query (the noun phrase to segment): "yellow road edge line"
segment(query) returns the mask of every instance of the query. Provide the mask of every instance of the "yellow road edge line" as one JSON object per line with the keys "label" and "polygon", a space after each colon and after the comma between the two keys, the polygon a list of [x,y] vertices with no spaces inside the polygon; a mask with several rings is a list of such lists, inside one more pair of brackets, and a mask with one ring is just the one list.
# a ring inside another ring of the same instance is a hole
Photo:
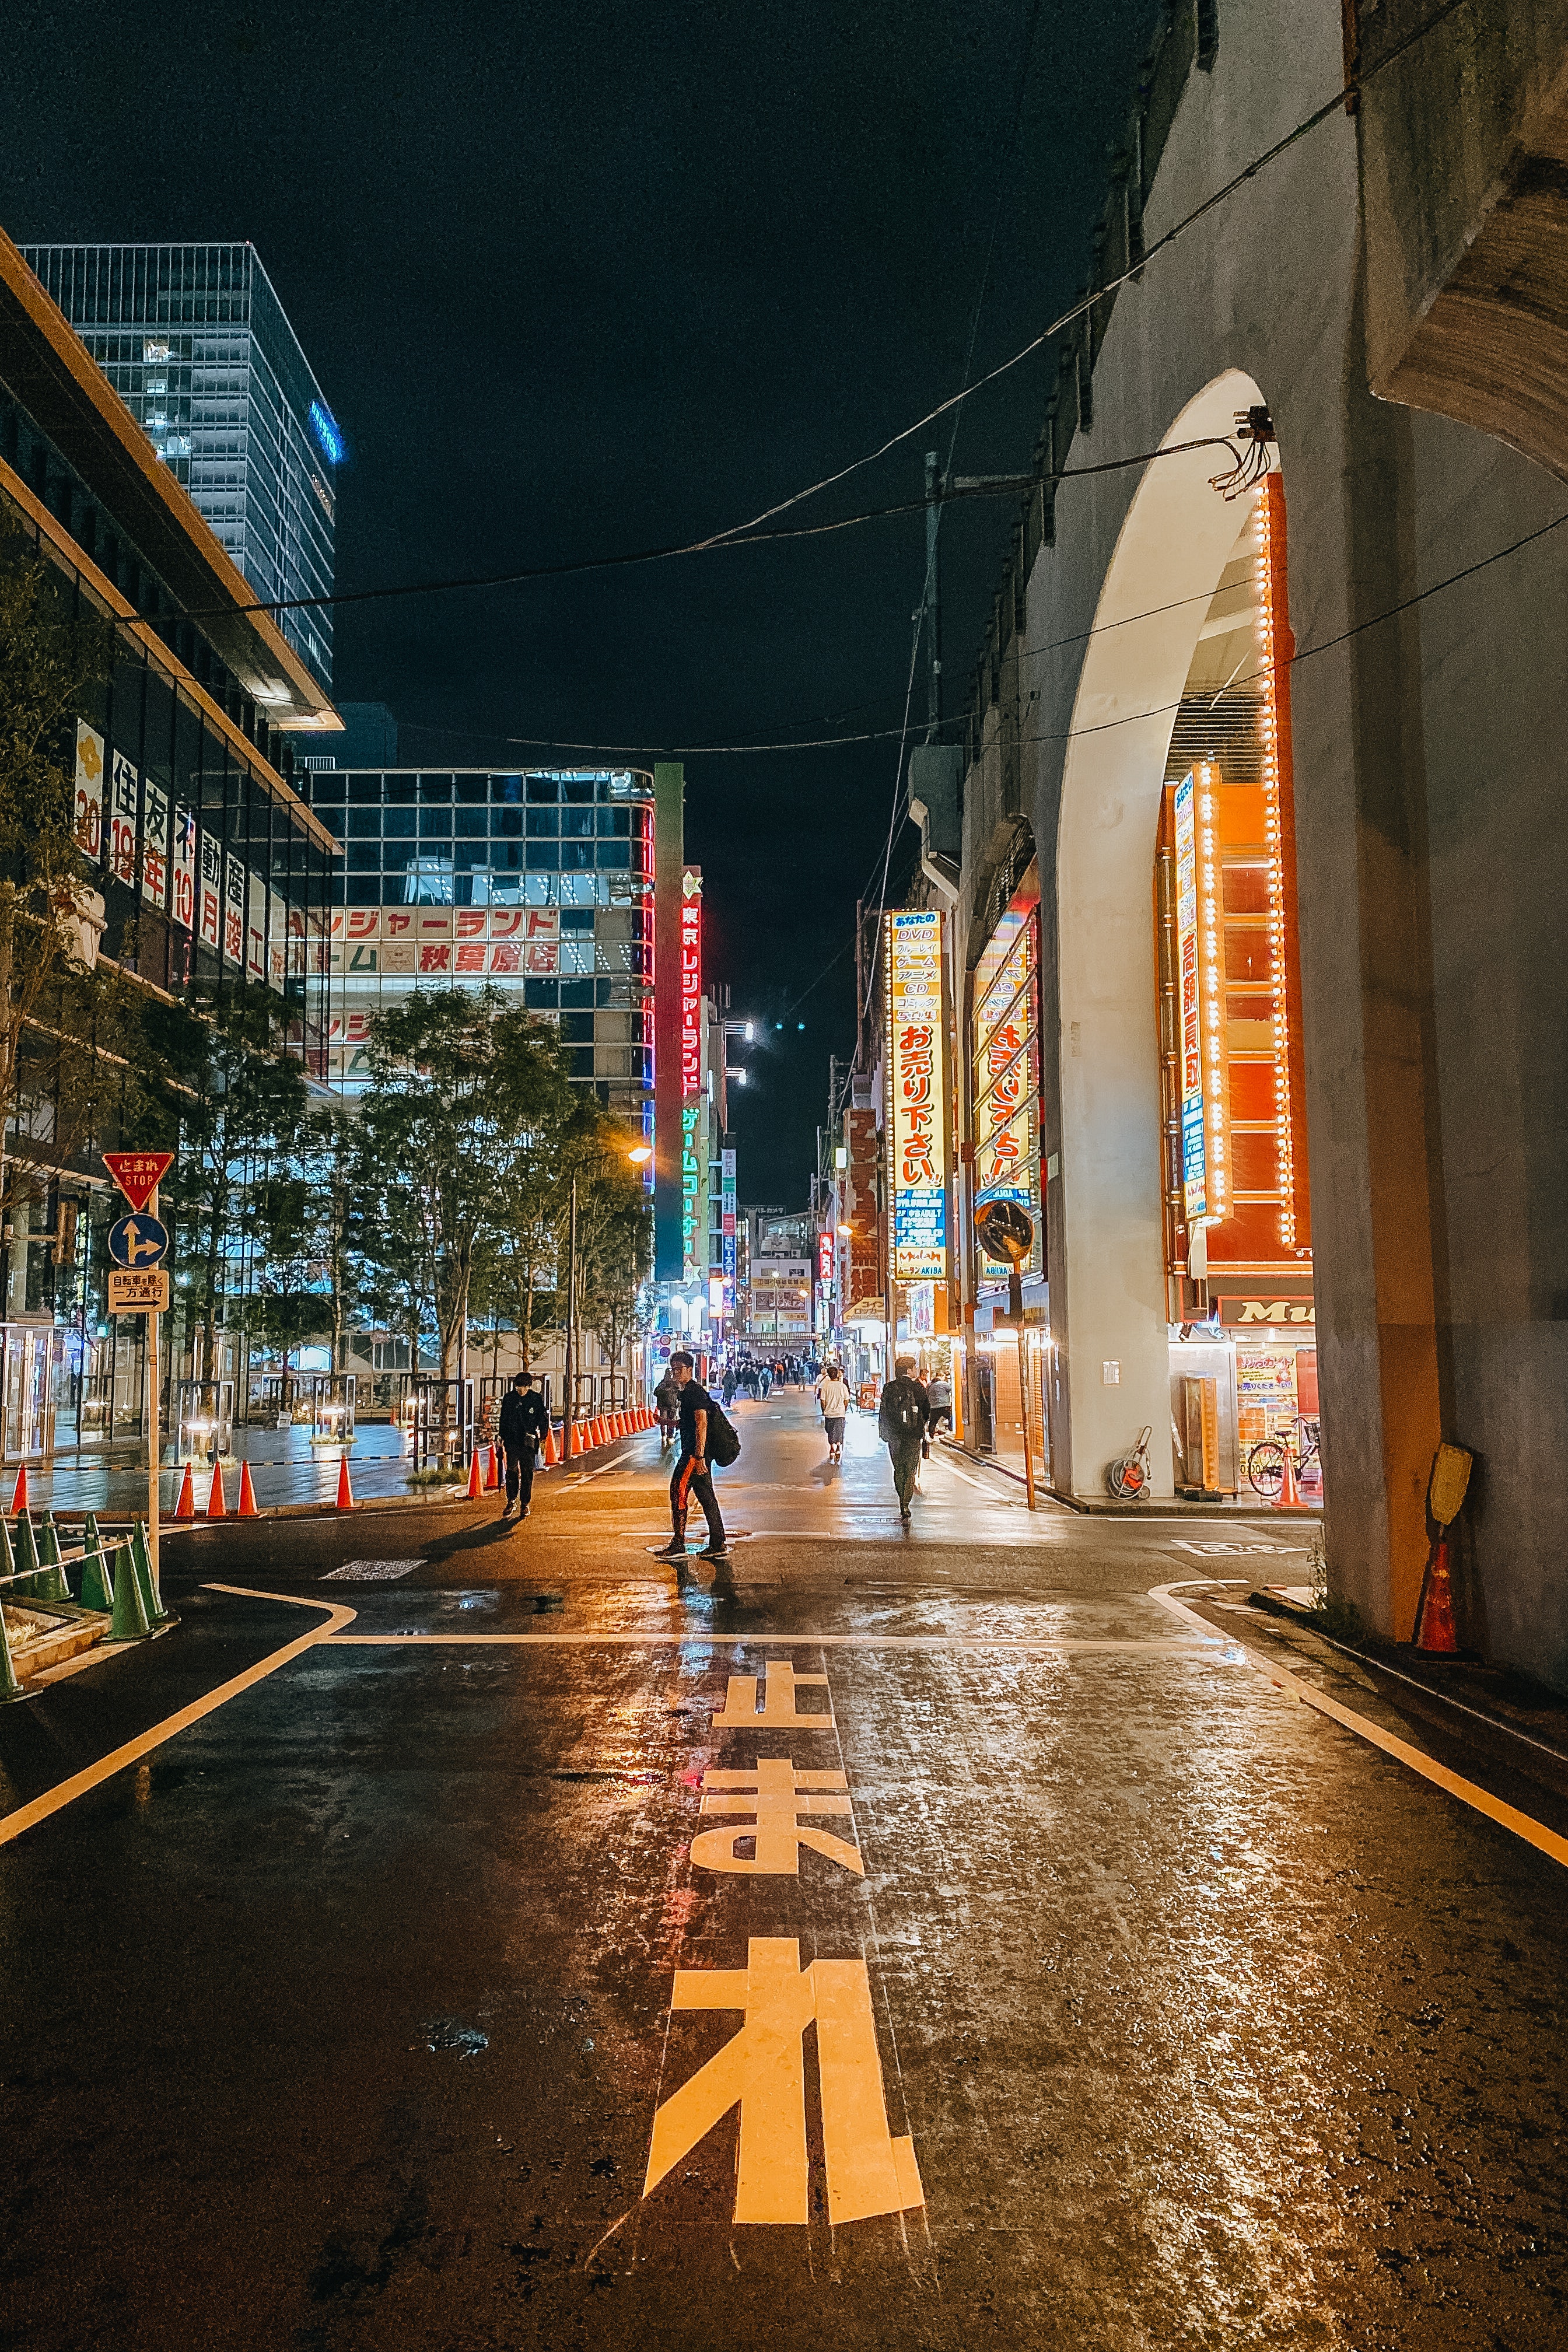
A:
{"label": "yellow road edge line", "polygon": [[0,1845],[4,1845],[68,1805],[268,1676],[307,1650],[317,1645],[357,1617],[353,1608],[309,1596],[283,1595],[213,1583],[205,1590],[327,1611],[329,1619],[169,1717],[164,1719],[26,1805],[0,1818]]}
{"label": "yellow road edge line", "polygon": [[[1249,1663],[1291,1698],[1311,1707],[1345,1727],[1560,1864],[1568,1868],[1568,1840],[1304,1680],[1278,1662],[1236,1638],[1229,1645],[1242,1652]],[[1151,1597],[1194,1625],[1205,1626],[1206,1622],[1175,1598],[1170,1587],[1152,1588]]]}
{"label": "yellow road edge line", "polygon": [[1226,1638],[1206,1628],[1197,1639],[1074,1638],[1026,1640],[988,1635],[910,1636],[874,1633],[775,1635],[561,1631],[554,1633],[448,1633],[335,1635],[329,1646],[393,1646],[409,1649],[431,1645],[620,1646],[652,1648],[729,1648],[858,1647],[913,1650],[974,1649],[1035,1654],[1134,1651],[1176,1655],[1196,1648],[1219,1649]]}

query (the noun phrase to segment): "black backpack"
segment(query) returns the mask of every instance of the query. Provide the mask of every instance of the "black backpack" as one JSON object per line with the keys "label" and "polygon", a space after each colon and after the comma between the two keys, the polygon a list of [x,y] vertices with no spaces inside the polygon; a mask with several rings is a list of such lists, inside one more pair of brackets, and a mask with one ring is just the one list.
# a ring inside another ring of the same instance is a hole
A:
{"label": "black backpack", "polygon": [[742,1450],[739,1436],[719,1401],[710,1397],[707,1409],[707,1453],[709,1460],[717,1466],[725,1467],[732,1465]]}
{"label": "black backpack", "polygon": [[914,1383],[901,1379],[890,1383],[888,1397],[889,1417],[896,1430],[902,1435],[915,1435],[922,1431],[925,1420]]}

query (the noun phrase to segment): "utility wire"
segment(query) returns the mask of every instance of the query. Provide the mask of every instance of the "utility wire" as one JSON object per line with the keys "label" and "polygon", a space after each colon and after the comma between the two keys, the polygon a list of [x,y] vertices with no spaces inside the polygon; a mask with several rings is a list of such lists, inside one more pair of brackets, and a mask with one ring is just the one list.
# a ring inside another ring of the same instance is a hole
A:
{"label": "utility wire", "polygon": [[[1137,264],[1082,297],[1006,360],[861,457],[734,528],[737,532],[748,532],[874,463],[1022,362],[1109,296],[1137,278],[1148,263],[1320,125],[1468,1],[1442,0],[1442,5],[1388,49],[1372,65],[1358,71],[1335,93],[1149,246]],[[721,532],[702,544],[712,547],[731,535]]]}
{"label": "utility wire", "polygon": [[[469,575],[312,596],[261,600],[184,614],[194,620],[362,604],[388,598],[515,585],[626,568],[764,541],[824,535],[887,515],[923,509],[925,501],[879,509],[834,523],[774,531],[763,528],[777,517],[865,469],[952,412],[1037,352],[1111,294],[1138,278],[1151,261],[1360,93],[1378,76],[1468,1],[1442,0],[1442,5],[1300,121],[1147,247],[1139,262],[1079,299],[1012,355],[866,454],[741,523],[694,540],[641,551],[484,575]],[[1011,484],[999,492],[948,493],[953,495],[1009,494]],[[1020,476],[1020,488],[1043,478]],[[1074,472],[1106,470],[1086,467]]]}
{"label": "utility wire", "polygon": [[[1567,513],[1418,592],[1402,602],[1317,645],[1298,648],[1291,663],[1308,659],[1415,607],[1434,596],[1515,553],[1568,523]],[[893,740],[904,730],[890,728],[810,739],[791,738],[765,743],[711,743],[669,747],[668,756],[776,751]],[[1213,602],[1213,591],[1206,591],[1107,623],[1099,624],[1022,652],[1021,659],[1031,659],[1187,606]],[[651,747],[572,742],[560,739],[477,735],[470,739],[521,746],[613,754],[634,752],[645,757],[668,755]],[[1165,705],[1089,727],[1020,738],[1021,742],[1061,741],[1124,726],[1180,706]],[[1255,672],[1230,684],[1246,686],[1263,673]],[[867,890],[878,873],[879,858],[867,878]],[[449,733],[456,731],[426,729],[425,732]],[[955,718],[943,725],[965,723]]]}

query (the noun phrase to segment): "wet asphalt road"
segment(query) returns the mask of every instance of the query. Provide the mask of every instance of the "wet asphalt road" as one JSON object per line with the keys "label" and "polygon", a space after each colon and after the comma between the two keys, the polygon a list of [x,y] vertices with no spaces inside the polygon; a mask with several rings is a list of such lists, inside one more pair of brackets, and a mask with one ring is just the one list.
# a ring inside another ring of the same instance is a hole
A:
{"label": "wet asphalt road", "polygon": [[[501,1534],[491,1505],[204,1530],[168,1545],[164,1579],[181,1625],[0,1713],[0,1807],[10,1812],[345,1609],[353,1621],[0,1849],[5,2179],[0,2333],[32,2352],[193,2345],[317,2352],[503,2347],[1481,2347],[1531,2352],[1568,2336],[1563,2158],[1568,1872],[1353,1735],[1275,1692],[1228,1633],[1176,1618],[1150,1589],[1205,1574],[1308,1574],[1302,1524],[1028,1517],[1006,1483],[958,1461],[931,1465],[913,1537],[901,1538],[869,1423],[831,1475],[807,1403],[789,1393],[741,1414],[744,1455],[720,1489],[739,1543],[726,1580],[652,1559],[667,1525],[656,1436],[634,1441],[580,1483],[546,1479],[528,1525]],[[784,1759],[848,1812],[701,1813],[703,1775]],[[420,1562],[398,1580],[322,1578],[362,1559]],[[1562,1828],[1562,1802],[1521,1782],[1504,1793]],[[669,2167],[645,2196],[657,2111]],[[761,1697],[794,1725],[746,1722]]]}

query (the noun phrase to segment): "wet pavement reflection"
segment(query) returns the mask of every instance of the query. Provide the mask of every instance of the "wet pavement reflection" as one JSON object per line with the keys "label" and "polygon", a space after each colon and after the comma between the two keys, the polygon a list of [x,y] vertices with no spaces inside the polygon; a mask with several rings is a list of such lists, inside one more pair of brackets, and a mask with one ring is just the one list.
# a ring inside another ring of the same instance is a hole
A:
{"label": "wet pavement reflection", "polygon": [[973,1464],[933,1460],[907,1538],[869,1423],[854,1423],[841,1477],[826,1478],[814,1412],[790,1393],[739,1416],[744,1454],[721,1495],[739,1539],[727,1572],[653,1559],[668,1529],[657,1436],[633,1441],[597,1473],[543,1480],[529,1522],[502,1532],[493,1505],[197,1531],[166,1554],[181,1630],[0,1714],[5,1810],[292,1641],[329,1601],[355,1611],[351,1623],[3,1848],[9,2326],[28,2347],[1540,2347],[1563,2327],[1565,1873],[1515,1836],[1269,1685],[1224,1618],[1178,1621],[1153,1589],[1258,1559],[1296,1581],[1310,1538],[1290,1523],[1033,1517]]}

